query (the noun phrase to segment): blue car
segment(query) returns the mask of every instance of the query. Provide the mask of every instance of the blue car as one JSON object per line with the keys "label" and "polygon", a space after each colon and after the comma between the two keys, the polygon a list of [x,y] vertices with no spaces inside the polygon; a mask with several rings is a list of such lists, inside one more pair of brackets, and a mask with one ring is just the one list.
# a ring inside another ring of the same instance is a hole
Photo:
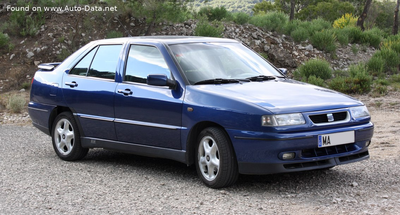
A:
{"label": "blue car", "polygon": [[170,159],[190,165],[195,164],[199,177],[208,187],[215,188],[227,187],[235,183],[239,174],[271,174],[330,168],[339,165],[369,159],[368,147],[371,143],[374,127],[366,106],[352,97],[327,89],[289,79],[285,76],[285,70],[276,68],[260,56],[237,41],[229,39],[198,37],[131,37],[93,41],[81,48],[61,63],[41,64],[32,81],[29,114],[35,127],[51,136],[55,152],[62,160],[71,161],[82,159],[90,148],[101,148],[146,156]]}

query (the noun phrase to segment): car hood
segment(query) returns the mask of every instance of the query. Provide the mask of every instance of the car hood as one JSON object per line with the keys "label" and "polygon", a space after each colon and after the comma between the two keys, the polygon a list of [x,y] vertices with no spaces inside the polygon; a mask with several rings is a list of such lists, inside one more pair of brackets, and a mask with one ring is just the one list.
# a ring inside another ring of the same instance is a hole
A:
{"label": "car hood", "polygon": [[206,92],[218,96],[215,98],[228,98],[232,100],[240,101],[253,104],[268,110],[275,114],[285,113],[300,112],[317,111],[331,109],[335,109],[363,105],[361,102],[349,96],[324,88],[296,81],[292,80],[271,80],[273,81],[253,82],[244,82],[236,84],[203,85],[198,86],[200,91]]}

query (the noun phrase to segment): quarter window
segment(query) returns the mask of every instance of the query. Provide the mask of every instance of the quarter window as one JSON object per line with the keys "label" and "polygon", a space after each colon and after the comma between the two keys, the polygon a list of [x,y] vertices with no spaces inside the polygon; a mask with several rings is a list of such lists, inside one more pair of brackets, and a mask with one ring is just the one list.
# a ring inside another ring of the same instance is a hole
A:
{"label": "quarter window", "polygon": [[160,51],[155,47],[151,46],[131,45],[127,61],[126,70],[124,81],[129,81],[133,82],[146,83],[147,81],[147,76],[151,74],[158,74],[165,75],[170,79],[171,75],[170,71]]}
{"label": "quarter window", "polygon": [[92,50],[83,58],[81,60],[69,73],[69,74],[85,76],[87,75],[88,68],[89,68],[92,61],[93,57],[94,56],[96,52],[98,47],[97,47]]}

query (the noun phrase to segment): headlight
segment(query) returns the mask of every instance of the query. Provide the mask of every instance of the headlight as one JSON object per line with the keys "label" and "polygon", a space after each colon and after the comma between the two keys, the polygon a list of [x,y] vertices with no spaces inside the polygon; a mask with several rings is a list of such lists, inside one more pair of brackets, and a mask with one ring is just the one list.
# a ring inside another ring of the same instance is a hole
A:
{"label": "headlight", "polygon": [[296,125],[305,124],[305,120],[302,114],[300,113],[296,113],[292,114],[288,114],[272,115],[266,115],[262,116],[262,126],[281,126]]}
{"label": "headlight", "polygon": [[369,117],[370,115],[368,111],[366,106],[356,106],[358,107],[354,107],[350,108],[350,110],[351,114],[354,119],[365,117]]}

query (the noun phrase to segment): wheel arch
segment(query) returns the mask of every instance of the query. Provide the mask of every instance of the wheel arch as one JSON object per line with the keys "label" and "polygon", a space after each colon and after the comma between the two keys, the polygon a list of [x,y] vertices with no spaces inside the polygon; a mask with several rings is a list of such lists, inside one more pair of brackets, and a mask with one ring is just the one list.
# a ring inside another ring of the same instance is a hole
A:
{"label": "wheel arch", "polygon": [[188,166],[194,164],[196,155],[195,156],[195,151],[196,143],[198,136],[203,129],[210,127],[216,127],[220,128],[224,131],[226,136],[232,145],[232,139],[231,141],[230,137],[224,128],[224,127],[214,122],[210,121],[204,121],[198,123],[194,126],[191,129],[187,138],[186,143],[186,162]]}
{"label": "wheel arch", "polygon": [[[62,106],[58,106],[54,108],[51,113],[49,119],[49,123],[48,121],[49,128],[48,128],[50,132],[49,133],[51,136],[53,131],[52,130],[54,121],[59,114],[63,112],[70,112],[72,113],[71,109],[67,107]],[[79,123],[77,123],[79,128],[80,129]]]}

